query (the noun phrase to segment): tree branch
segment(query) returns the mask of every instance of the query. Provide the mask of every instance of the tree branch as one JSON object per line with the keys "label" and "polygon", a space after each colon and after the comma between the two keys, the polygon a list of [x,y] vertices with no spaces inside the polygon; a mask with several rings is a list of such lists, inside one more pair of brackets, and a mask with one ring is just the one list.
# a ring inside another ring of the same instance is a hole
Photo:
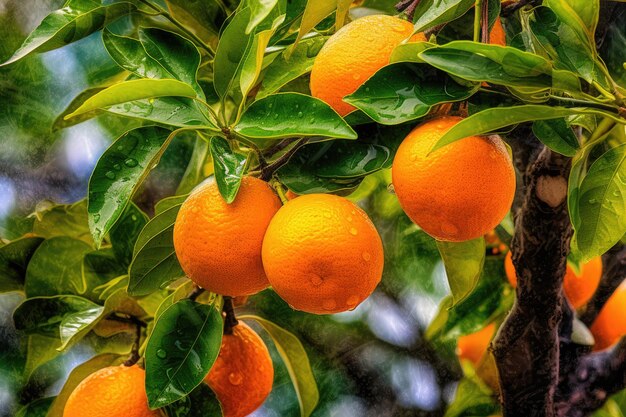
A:
{"label": "tree branch", "polygon": [[616,245],[603,255],[602,259],[603,263],[603,274],[597,289],[592,298],[588,303],[585,311],[580,318],[587,326],[591,325],[610,296],[626,277],[626,246],[620,243]]}
{"label": "tree branch", "polygon": [[494,343],[493,351],[499,373],[504,417],[554,416],[554,397],[559,377],[559,335],[563,304],[562,283],[566,268],[566,262],[572,230],[567,209],[567,181],[571,164],[571,160],[544,147],[534,163],[530,165],[525,177],[526,188],[525,199],[517,219],[516,230],[511,246],[518,281],[516,302],[511,312],[502,326]]}
{"label": "tree branch", "polygon": [[233,301],[232,297],[224,296],[224,302],[222,310],[222,314],[224,318],[224,334],[228,334],[228,335],[232,334],[233,330],[232,329],[239,324],[238,320],[237,320],[234,312]]}
{"label": "tree branch", "polygon": [[611,349],[587,355],[580,362],[575,371],[569,374],[564,384],[560,387],[556,408],[558,417],[583,417],[596,410],[604,404],[610,395],[626,388],[626,338],[623,338],[616,346]]}

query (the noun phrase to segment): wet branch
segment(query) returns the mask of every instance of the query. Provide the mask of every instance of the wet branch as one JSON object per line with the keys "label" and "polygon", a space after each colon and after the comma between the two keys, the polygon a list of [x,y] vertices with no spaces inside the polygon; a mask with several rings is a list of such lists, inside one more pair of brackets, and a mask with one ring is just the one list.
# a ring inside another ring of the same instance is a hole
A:
{"label": "wet branch", "polygon": [[239,323],[235,315],[234,310],[233,301],[232,297],[224,296],[224,302],[222,310],[222,314],[224,318],[224,333],[229,335],[233,333],[233,327],[237,326]]}
{"label": "wet branch", "polygon": [[571,235],[571,226],[567,209],[567,181],[571,164],[571,160],[544,147],[534,162],[530,164],[525,176],[525,197],[516,224],[516,233],[512,240],[511,249],[518,279],[516,304],[502,326],[493,345],[493,351],[499,373],[504,417],[554,416],[554,401],[559,375],[559,352],[563,297],[562,286]]}

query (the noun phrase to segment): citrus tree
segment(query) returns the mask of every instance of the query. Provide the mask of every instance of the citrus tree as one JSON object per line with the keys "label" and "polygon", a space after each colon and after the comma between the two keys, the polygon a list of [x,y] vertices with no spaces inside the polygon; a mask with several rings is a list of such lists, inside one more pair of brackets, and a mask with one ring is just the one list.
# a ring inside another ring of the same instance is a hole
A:
{"label": "citrus tree", "polygon": [[[426,288],[440,259],[448,284],[418,341],[395,342],[441,366],[436,383],[456,383],[455,395],[433,415],[460,416],[622,416],[626,414],[626,148],[626,9],[624,3],[594,0],[405,0],[401,1],[287,0],[69,0],[45,18],[1,66],[7,82],[19,80],[31,57],[89,37],[108,53],[99,75],[45,128],[66,129],[94,118],[117,135],[98,159],[88,180],[87,198],[71,204],[41,203],[32,214],[8,218],[0,231],[0,291],[21,293],[11,319],[22,340],[13,353],[22,385],[20,416],[246,416],[259,408],[281,380],[291,379],[296,406],[280,415],[328,415],[321,405],[345,382],[321,358],[345,358],[365,341],[356,326],[334,322],[325,315],[375,307],[376,293],[399,294],[417,281]],[[354,360],[345,359],[359,391],[371,396],[382,386]],[[90,352],[65,379],[53,373],[55,360],[80,347]],[[64,382],[52,396],[33,387],[32,375]],[[369,404],[378,415],[415,415],[411,408],[382,408]],[[24,115],[21,126],[37,125]],[[296,309],[300,322],[288,320]],[[171,152],[183,143],[188,151]]]}

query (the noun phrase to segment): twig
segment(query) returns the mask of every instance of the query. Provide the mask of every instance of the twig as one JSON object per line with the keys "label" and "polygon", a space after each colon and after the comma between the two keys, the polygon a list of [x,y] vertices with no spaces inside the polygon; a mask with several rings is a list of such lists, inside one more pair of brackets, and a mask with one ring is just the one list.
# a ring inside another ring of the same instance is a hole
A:
{"label": "twig", "polygon": [[292,156],[303,146],[309,141],[309,138],[302,138],[290,149],[274,161],[261,169],[260,178],[266,181],[270,179],[275,171],[287,163]]}
{"label": "twig", "polygon": [[482,2],[481,23],[481,42],[483,43],[490,44],[489,16],[489,1],[485,0]]}
{"label": "twig", "polygon": [[597,289],[592,298],[588,303],[585,311],[581,316],[581,321],[587,325],[591,325],[608,299],[622,282],[626,276],[626,246],[622,244],[617,244],[602,256],[603,262],[603,274]]}
{"label": "twig", "polygon": [[415,11],[421,0],[400,0],[395,6],[397,11],[405,13],[410,20],[413,21]]}
{"label": "twig", "polygon": [[187,298],[193,301],[195,301],[201,294],[205,292],[205,289],[202,288],[197,285],[195,285],[191,292],[188,294]]}
{"label": "twig", "polygon": [[561,323],[563,298],[562,285],[571,235],[571,226],[567,209],[567,180],[571,164],[571,160],[544,147],[534,163],[530,165],[525,177],[526,183],[525,199],[517,219],[516,230],[511,246],[518,281],[516,303],[501,328],[493,344],[493,351],[499,374],[504,417],[531,417],[535,416],[554,417],[554,396],[558,384],[559,366],[559,332]]}
{"label": "twig", "polygon": [[509,16],[519,9],[527,5],[528,4],[537,4],[541,3],[541,0],[519,0],[502,8],[502,13],[500,14],[504,17],[505,17]]}
{"label": "twig", "polygon": [[119,322],[131,324],[135,326],[135,333],[133,343],[131,349],[130,355],[124,363],[125,366],[132,366],[138,362],[140,358],[139,349],[141,344],[142,330],[148,326],[146,322],[132,315],[122,316],[115,312],[110,314],[107,318]]}
{"label": "twig", "polygon": [[222,314],[224,318],[224,333],[229,335],[233,333],[233,327],[237,326],[239,322],[236,318],[233,305],[232,297],[226,296],[224,298],[224,303],[222,309]]}

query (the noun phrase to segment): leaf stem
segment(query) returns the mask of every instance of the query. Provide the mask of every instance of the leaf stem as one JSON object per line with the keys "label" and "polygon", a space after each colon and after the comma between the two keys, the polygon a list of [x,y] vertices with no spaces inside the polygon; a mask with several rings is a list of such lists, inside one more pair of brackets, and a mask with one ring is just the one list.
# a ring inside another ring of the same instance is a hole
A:
{"label": "leaf stem", "polygon": [[120,322],[125,323],[131,324],[135,326],[135,334],[130,354],[126,361],[124,363],[125,366],[132,366],[136,364],[141,357],[139,350],[141,343],[143,329],[147,327],[147,323],[137,317],[132,315],[122,316],[115,312],[112,312],[108,317],[108,319]]}
{"label": "leaf stem", "polygon": [[188,36],[199,46],[206,51],[210,58],[214,58],[215,53],[210,46],[179,22],[166,10],[157,5],[152,4],[149,0],[140,0],[140,2],[146,5],[156,11],[160,15],[167,19],[171,23],[182,31]]}
{"label": "leaf stem", "polygon": [[480,42],[481,36],[482,11],[482,4],[484,0],[476,0],[474,10],[475,12],[474,21],[473,42]]}
{"label": "leaf stem", "polygon": [[236,317],[234,312],[234,308],[232,300],[232,297],[228,296],[224,296],[224,303],[222,309],[222,314],[224,318],[224,334],[232,335],[233,331],[233,327],[237,326],[239,323]]}
{"label": "leaf stem", "polygon": [[261,169],[260,178],[266,181],[270,179],[274,172],[287,163],[292,156],[303,146],[308,142],[310,138],[302,138],[291,148],[273,162],[269,164],[265,167]]}

